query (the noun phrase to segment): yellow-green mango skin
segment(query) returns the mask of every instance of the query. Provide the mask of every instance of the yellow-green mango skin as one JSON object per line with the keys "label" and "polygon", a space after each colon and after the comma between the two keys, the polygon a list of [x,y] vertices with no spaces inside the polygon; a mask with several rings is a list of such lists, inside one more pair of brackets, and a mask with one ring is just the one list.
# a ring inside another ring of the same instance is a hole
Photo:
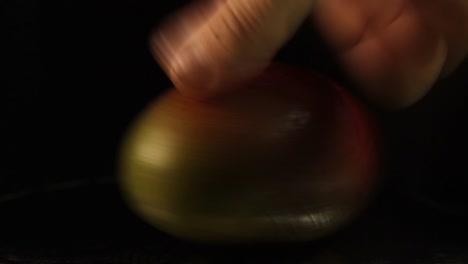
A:
{"label": "yellow-green mango skin", "polygon": [[374,167],[374,145],[372,132],[362,111],[344,91],[319,76],[289,69],[279,68],[271,71],[248,84],[237,92],[215,100],[202,102],[182,96],[174,88],[149,105],[141,114],[129,130],[122,147],[120,165],[120,185],[129,206],[147,222],[168,233],[181,238],[200,242],[223,243],[291,242],[313,240],[335,231],[344,226],[355,217],[367,204],[375,182]]}

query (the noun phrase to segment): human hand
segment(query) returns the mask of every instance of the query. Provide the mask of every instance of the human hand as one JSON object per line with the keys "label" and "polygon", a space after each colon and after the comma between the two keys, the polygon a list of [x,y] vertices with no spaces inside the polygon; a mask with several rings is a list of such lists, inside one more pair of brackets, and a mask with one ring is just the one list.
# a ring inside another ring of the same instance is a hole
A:
{"label": "human hand", "polygon": [[400,108],[408,106],[416,102],[426,94],[435,81],[455,70],[468,53],[468,1],[464,0],[264,0],[203,0],[192,4],[177,14],[153,35],[151,45],[155,57],[180,91],[190,96],[204,98],[224,92],[236,86],[229,85],[248,78],[261,71],[274,56],[277,51],[288,41],[305,19],[311,16],[318,28],[335,52],[344,67],[369,98],[385,107]]}

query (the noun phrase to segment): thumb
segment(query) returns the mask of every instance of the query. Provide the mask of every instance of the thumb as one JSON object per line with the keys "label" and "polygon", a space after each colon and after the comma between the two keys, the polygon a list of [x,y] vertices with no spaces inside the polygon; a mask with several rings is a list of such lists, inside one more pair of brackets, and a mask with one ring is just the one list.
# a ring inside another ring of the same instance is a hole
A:
{"label": "thumb", "polygon": [[186,8],[164,24],[151,38],[151,48],[155,57],[169,76],[177,88],[184,94],[199,98],[205,98],[228,91],[237,83],[253,76],[264,68],[284,43],[288,41],[303,21],[309,14],[315,1],[311,0],[211,0],[202,2],[198,2]]}

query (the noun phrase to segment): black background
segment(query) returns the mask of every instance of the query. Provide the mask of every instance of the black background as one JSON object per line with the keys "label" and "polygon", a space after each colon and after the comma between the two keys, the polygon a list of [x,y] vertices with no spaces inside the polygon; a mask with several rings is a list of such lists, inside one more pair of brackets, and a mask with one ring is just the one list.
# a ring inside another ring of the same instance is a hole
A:
{"label": "black background", "polygon": [[[369,106],[379,125],[382,138],[382,176],[385,184],[379,197],[364,216],[342,232],[320,241],[297,245],[270,247],[224,247],[192,244],[171,238],[145,225],[127,210],[114,183],[117,152],[122,135],[132,119],[149,102],[170,86],[170,82],[151,57],[148,48],[148,36],[151,29],[185,1],[75,1],[3,0],[0,4],[3,49],[1,55],[6,68],[0,74],[4,111],[2,149],[5,153],[0,170],[0,262],[15,263],[158,263],[468,263],[467,196],[468,180],[466,124],[468,87],[468,62],[448,78],[437,83],[431,93],[415,106],[397,113],[387,113]],[[352,88],[326,48],[310,27],[304,26],[298,34],[278,55],[277,60],[313,68]]]}

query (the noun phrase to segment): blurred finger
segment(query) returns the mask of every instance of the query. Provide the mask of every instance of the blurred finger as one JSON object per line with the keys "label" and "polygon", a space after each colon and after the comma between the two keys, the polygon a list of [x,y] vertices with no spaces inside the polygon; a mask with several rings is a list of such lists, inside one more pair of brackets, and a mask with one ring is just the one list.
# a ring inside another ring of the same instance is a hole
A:
{"label": "blurred finger", "polygon": [[153,36],[151,46],[156,58],[180,91],[188,95],[201,98],[208,97],[228,91],[238,83],[254,75],[263,69],[283,44],[287,42],[310,12],[315,0],[212,0],[195,3],[175,16],[159,29]]}

